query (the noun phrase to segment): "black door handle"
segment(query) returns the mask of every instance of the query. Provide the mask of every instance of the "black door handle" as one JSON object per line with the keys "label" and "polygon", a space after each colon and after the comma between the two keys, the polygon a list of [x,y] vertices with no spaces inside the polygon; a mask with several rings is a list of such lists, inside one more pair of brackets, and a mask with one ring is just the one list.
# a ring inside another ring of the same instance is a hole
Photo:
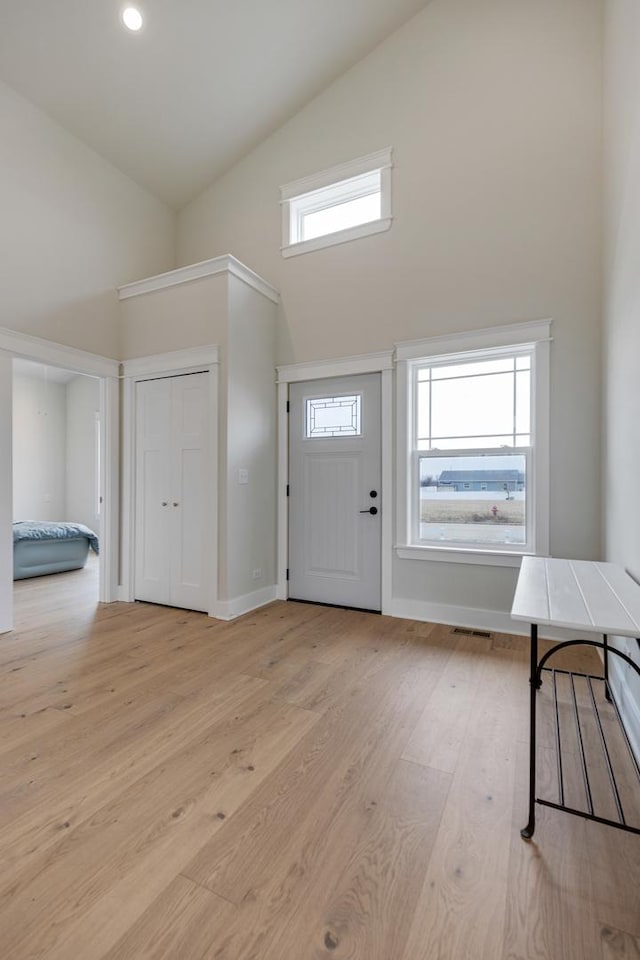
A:
{"label": "black door handle", "polygon": [[378,512],[378,508],[374,506],[370,507],[370,508],[363,510],[360,511],[361,514],[368,513],[375,516]]}

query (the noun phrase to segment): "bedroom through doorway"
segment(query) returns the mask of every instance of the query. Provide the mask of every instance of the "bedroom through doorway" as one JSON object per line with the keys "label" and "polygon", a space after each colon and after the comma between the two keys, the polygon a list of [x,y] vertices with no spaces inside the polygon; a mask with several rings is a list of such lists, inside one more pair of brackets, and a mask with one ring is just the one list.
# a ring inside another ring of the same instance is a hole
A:
{"label": "bedroom through doorway", "polygon": [[45,598],[47,608],[58,606],[71,607],[90,615],[97,605],[99,593],[100,528],[102,519],[100,382],[99,378],[29,360],[13,358],[12,448],[13,492],[13,562],[15,627],[24,626]]}

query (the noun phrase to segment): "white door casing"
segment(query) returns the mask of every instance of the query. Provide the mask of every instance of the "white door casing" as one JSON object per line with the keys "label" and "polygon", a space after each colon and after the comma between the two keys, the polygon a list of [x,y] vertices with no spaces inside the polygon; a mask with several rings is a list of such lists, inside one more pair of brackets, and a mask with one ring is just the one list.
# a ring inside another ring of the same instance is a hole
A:
{"label": "white door casing", "polygon": [[97,378],[100,382],[100,415],[103,426],[101,433],[100,484],[102,495],[102,510],[97,532],[100,540],[100,553],[98,601],[108,603],[117,600],[118,528],[119,413],[118,382],[119,363],[115,360],[47,340],[0,327],[0,354],[4,359],[3,390],[0,397],[0,460],[4,467],[3,479],[7,486],[4,502],[8,521],[2,525],[0,551],[5,559],[0,565],[0,633],[11,630],[13,625],[13,545],[11,533],[11,509],[13,480],[11,472],[12,394],[11,360],[16,357],[57,367]]}
{"label": "white door casing", "polygon": [[208,374],[200,373],[138,382],[136,386],[135,597],[141,600],[206,611],[209,604],[207,566],[207,525],[203,521],[206,511],[207,482],[209,474],[209,393]]}
{"label": "white door casing", "polygon": [[[289,462],[289,598],[375,610],[381,609],[381,398],[380,375],[375,373],[290,384]],[[333,425],[339,433],[331,436]]]}

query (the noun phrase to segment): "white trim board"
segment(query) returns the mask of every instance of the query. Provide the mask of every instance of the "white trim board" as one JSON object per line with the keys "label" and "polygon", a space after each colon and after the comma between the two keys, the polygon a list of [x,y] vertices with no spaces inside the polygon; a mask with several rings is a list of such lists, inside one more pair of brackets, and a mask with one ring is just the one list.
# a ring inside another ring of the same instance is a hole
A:
{"label": "white trim board", "polygon": [[217,601],[209,615],[221,620],[230,621],[261,607],[273,602],[277,599],[277,587],[273,585],[226,601]]}
{"label": "white trim board", "polygon": [[201,347],[189,348],[169,352],[162,354],[145,356],[128,360],[122,363],[123,378],[140,378],[146,376],[167,376],[177,372],[188,372],[195,368],[202,368],[203,365],[208,367],[219,363],[219,347],[215,345],[206,345]]}
{"label": "white trim board", "polygon": [[311,239],[281,246],[282,257],[288,258],[320,250],[324,248],[349,242],[389,230],[394,218],[390,216],[373,221],[369,221],[343,230],[330,233]]}
{"label": "white trim board", "polygon": [[441,562],[448,562],[462,564],[481,564],[491,566],[520,567],[524,554],[514,554],[485,550],[461,549],[454,547],[440,549],[434,546],[422,546],[411,544],[399,544],[395,546],[396,555],[401,559],[420,560],[433,560]]}
{"label": "white trim board", "polygon": [[117,288],[119,301],[163,289],[180,284],[197,280],[227,272],[244,282],[276,304],[280,303],[280,294],[275,288],[256,273],[232,255],[225,255],[182,267],[157,275],[126,284]]}
{"label": "white trim board", "polygon": [[278,423],[277,510],[277,599],[284,600],[288,598],[287,568],[288,564],[288,499],[287,494],[289,437],[287,404],[288,406],[288,382],[277,382],[277,419]]}
{"label": "white trim board", "polygon": [[307,193],[362,174],[379,169],[387,169],[392,166],[392,147],[387,147],[367,155],[356,158],[290,182],[280,187],[280,202],[283,203]]}
{"label": "white trim board", "polygon": [[100,516],[101,554],[99,566],[99,600],[103,602],[113,602],[119,600],[118,571],[119,566],[120,510],[120,405],[118,381],[114,377],[100,378],[99,415],[101,423],[100,438],[100,450],[102,498]]}
{"label": "white trim board", "polygon": [[12,489],[12,427],[12,357],[0,351],[0,635],[13,629],[13,584]]}
{"label": "white trim board", "polygon": [[393,366],[393,350],[375,353],[312,361],[306,361],[277,367],[277,383],[287,383],[340,376],[347,376],[391,370]]}
{"label": "white trim board", "polygon": [[96,377],[119,377],[119,361],[62,344],[9,329],[0,327],[0,349],[17,357]]}
{"label": "white trim board", "polygon": [[393,456],[393,372],[390,368],[380,370],[381,384],[381,418],[382,498],[381,503],[383,507],[381,519],[381,610],[383,613],[392,601],[393,565],[392,549],[393,541],[393,507],[394,495]]}
{"label": "white trim board", "polygon": [[[398,597],[393,597],[388,606],[382,613],[389,616],[413,620],[474,629],[480,629],[521,636],[529,636],[529,631],[523,622],[514,621],[507,612],[424,601]],[[580,639],[584,636],[576,631],[540,626],[539,637],[543,639],[557,640]]]}
{"label": "white trim board", "polygon": [[456,353],[479,350],[542,342],[551,338],[551,319],[542,319],[460,332],[421,339],[399,342],[395,344],[396,360],[407,360],[445,356],[451,353]]}

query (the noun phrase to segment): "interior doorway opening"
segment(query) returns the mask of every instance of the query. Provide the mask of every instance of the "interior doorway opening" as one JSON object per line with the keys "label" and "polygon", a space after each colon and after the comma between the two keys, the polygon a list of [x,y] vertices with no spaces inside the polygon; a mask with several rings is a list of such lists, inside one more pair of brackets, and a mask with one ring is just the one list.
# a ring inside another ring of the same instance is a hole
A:
{"label": "interior doorway opening", "polygon": [[68,603],[78,607],[94,606],[98,603],[100,575],[99,558],[102,535],[102,424],[100,378],[26,359],[14,358],[12,364],[13,579],[15,622],[23,622],[32,603],[54,590]]}

